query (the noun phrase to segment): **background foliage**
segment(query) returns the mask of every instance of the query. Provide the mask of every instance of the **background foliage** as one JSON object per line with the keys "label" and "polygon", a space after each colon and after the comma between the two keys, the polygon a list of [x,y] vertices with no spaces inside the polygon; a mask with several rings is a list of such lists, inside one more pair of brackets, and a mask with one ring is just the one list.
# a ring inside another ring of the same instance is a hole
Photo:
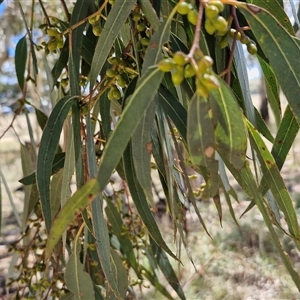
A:
{"label": "background foliage", "polygon": [[[280,171],[299,130],[300,112],[298,102],[300,83],[299,40],[295,35],[298,26],[293,27],[283,9],[283,1],[237,1],[232,0],[183,2],[170,0],[110,1],[85,0],[69,5],[61,1],[63,14],[57,15],[42,3],[31,2],[30,11],[23,9],[25,4],[18,3],[26,31],[16,46],[15,64],[18,83],[22,94],[16,114],[27,113],[25,107],[28,102],[28,85],[37,85],[42,60],[53,108],[48,115],[44,108],[33,103],[38,123],[44,133],[36,147],[29,118],[27,124],[31,142],[30,150],[21,143],[23,178],[19,181],[25,186],[24,209],[19,225],[22,233],[15,255],[23,257],[18,276],[10,279],[9,284],[19,283],[19,297],[74,299],[129,299],[135,297],[134,286],[142,287],[146,279],[167,299],[173,299],[173,295],[158,278],[159,269],[180,300],[186,298],[173,266],[173,261],[180,261],[180,255],[174,252],[156,222],[151,173],[156,172],[166,197],[166,207],[173,225],[175,239],[185,247],[191,261],[193,256],[189,251],[185,223],[185,209],[194,209],[203,228],[210,236],[210,229],[198,208],[197,199],[213,199],[221,222],[223,217],[220,193],[224,195],[233,219],[232,201],[238,201],[237,196],[228,179],[228,174],[232,175],[250,199],[246,212],[257,206],[270,233],[275,247],[296,286],[300,290],[300,278],[289,258],[283,250],[280,238],[282,234],[299,250],[299,226],[292,198],[281,176]],[[248,82],[244,44],[251,55],[256,53],[265,78],[268,100],[275,116],[277,129],[271,132],[252,102]],[[121,178],[122,188],[109,193],[107,186],[113,173]],[[280,88],[289,103],[283,112],[280,98]],[[34,21],[33,17],[38,9],[43,13],[44,21]],[[26,262],[34,256],[34,266],[29,269]],[[35,35],[38,26],[43,34]]]}

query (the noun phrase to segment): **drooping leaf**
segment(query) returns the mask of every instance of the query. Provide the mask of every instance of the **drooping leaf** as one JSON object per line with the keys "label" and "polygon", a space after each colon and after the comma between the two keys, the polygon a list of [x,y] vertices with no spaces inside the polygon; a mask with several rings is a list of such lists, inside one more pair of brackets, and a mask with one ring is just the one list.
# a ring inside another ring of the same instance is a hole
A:
{"label": "drooping leaf", "polygon": [[50,193],[49,189],[50,183],[50,178],[52,171],[53,160],[54,160],[56,149],[59,141],[60,135],[64,121],[65,120],[70,109],[76,98],[70,96],[66,96],[57,103],[52,112],[44,129],[41,139],[38,157],[37,162],[37,167],[36,176],[38,189],[40,194],[41,202],[47,230],[50,231],[52,217],[51,216]]}
{"label": "drooping leaf", "polygon": [[271,152],[276,162],[277,166],[280,170],[283,166],[286,158],[294,142],[296,137],[299,130],[299,124],[296,119],[289,106],[287,106],[283,117],[277,132],[273,146]]}
{"label": "drooping leaf", "polygon": [[67,227],[82,210],[86,207],[94,200],[97,195],[99,191],[98,184],[95,179],[90,179],[84,186],[84,187],[77,191],[68,201],[62,208],[57,215],[53,221],[53,225],[50,230],[45,250],[45,257],[47,260],[50,256],[53,249],[61,237],[63,233],[67,228]]}
{"label": "drooping leaf", "polygon": [[[30,174],[33,170],[33,165],[30,154],[27,148],[21,142],[21,155],[22,167],[23,175],[25,175]],[[29,209],[31,205],[30,201],[32,200],[30,196],[31,194],[31,186],[25,186],[24,189],[24,205],[23,212],[22,225],[22,229],[26,228],[27,218],[30,212]]]}
{"label": "drooping leaf", "polygon": [[39,125],[42,130],[43,130],[47,122],[48,118],[46,114],[39,109],[38,109],[35,107],[34,107],[36,115],[37,120]]}
{"label": "drooping leaf", "polygon": [[149,233],[158,246],[165,250],[170,256],[177,260],[179,259],[175,256],[166,244],[162,237],[148,204],[146,196],[142,188],[139,183],[135,174],[131,152],[130,146],[128,147],[124,156],[123,160],[124,168],[129,189],[137,210]]}
{"label": "drooping leaf", "polygon": [[233,165],[238,169],[244,167],[247,145],[247,139],[245,126],[244,124],[241,110],[233,94],[228,86],[224,82],[220,80],[220,88],[211,91],[211,96],[209,97],[209,101],[213,117],[213,122],[215,126],[216,148],[219,153],[221,152],[225,154]]}
{"label": "drooping leaf", "polygon": [[21,38],[18,42],[16,46],[15,59],[15,63],[16,73],[18,81],[18,84],[23,92],[25,80],[25,72],[27,57],[27,41],[26,34],[25,36]]}
{"label": "drooping leaf", "polygon": [[[112,265],[110,257],[111,250],[107,222],[104,217],[103,208],[103,199],[101,195],[98,195],[92,203],[91,206],[91,210],[93,222],[93,233],[95,237],[96,241],[95,240],[98,255],[104,275],[105,274],[108,284],[114,295],[113,296],[120,297],[120,292],[118,285],[117,279],[114,273],[113,265]],[[94,143],[90,115],[88,115],[86,120],[87,124],[87,150],[88,170],[90,178],[95,178],[97,174],[97,170],[96,157],[94,149]],[[123,287],[121,285],[121,290]]]}
{"label": "drooping leaf", "polygon": [[114,275],[116,283],[117,284],[119,293],[120,293],[121,299],[126,299],[126,294],[128,286],[128,273],[123,264],[121,258],[120,258],[115,250],[111,249],[111,262]]}
{"label": "drooping leaf", "polygon": [[289,103],[291,108],[297,119],[300,123],[300,108],[298,104],[299,100],[300,86],[300,62],[298,58],[300,49],[299,45],[291,35],[286,30],[270,13],[263,9],[253,5],[239,3],[238,7],[241,9],[249,24],[262,49],[269,60],[270,64],[276,75],[279,83]]}
{"label": "drooping leaf", "polygon": [[213,121],[210,116],[209,113],[207,100],[201,97],[196,93],[190,102],[188,110],[187,140],[192,161],[199,168],[206,168],[207,172],[205,175],[202,171],[202,175],[206,181],[206,186],[202,197],[207,198],[214,197],[217,193],[219,187],[218,180],[218,163],[215,159],[215,155],[216,145]]}
{"label": "drooping leaf", "polygon": [[280,126],[279,125],[281,118],[281,108],[279,91],[279,87],[278,82],[275,75],[273,71],[267,63],[262,59],[261,60],[258,56],[258,59],[264,75],[265,82],[268,101],[274,114],[277,126]]}
{"label": "drooping leaf", "polygon": [[256,151],[262,170],[268,186],[272,192],[278,206],[283,213],[291,234],[297,241],[300,237],[299,233],[299,225],[297,220],[297,216],[294,208],[292,200],[288,192],[275,161],[274,158],[268,150],[265,144],[257,132],[252,125],[248,122],[247,124],[251,139],[253,141],[253,145]]}
{"label": "drooping leaf", "polygon": [[113,44],[120,31],[126,20],[135,2],[127,1],[116,1],[111,10],[108,16],[103,29],[97,43],[94,56],[92,62],[90,74],[90,86],[91,90],[94,87],[97,77],[106,61]]}
{"label": "drooping leaf", "polygon": [[184,140],[186,143],[187,131],[187,112],[180,102],[176,99],[174,95],[167,90],[162,84],[159,89],[159,105],[161,105],[165,114],[171,119],[174,124]]}
{"label": "drooping leaf", "polygon": [[247,0],[247,2],[251,4],[256,5],[265,9],[276,18],[285,29],[292,35],[294,35],[294,30],[289,18],[285,12],[279,0],[272,0],[272,2],[263,0]]}
{"label": "drooping leaf", "polygon": [[159,266],[169,283],[176,292],[180,299],[186,299],[183,291],[181,287],[180,283],[172,266],[170,263],[168,258],[166,254],[162,249],[158,247],[156,243],[154,243],[152,239],[150,239],[150,243],[151,245],[152,251],[156,259]]}

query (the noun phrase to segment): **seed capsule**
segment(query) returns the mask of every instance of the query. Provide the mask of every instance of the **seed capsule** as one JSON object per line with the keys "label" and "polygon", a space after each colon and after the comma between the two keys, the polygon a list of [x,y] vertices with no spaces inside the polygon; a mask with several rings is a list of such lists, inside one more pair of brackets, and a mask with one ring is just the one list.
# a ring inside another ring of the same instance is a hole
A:
{"label": "seed capsule", "polygon": [[240,42],[243,44],[248,44],[250,41],[249,37],[244,34],[241,36]]}
{"label": "seed capsule", "polygon": [[220,16],[215,19],[213,23],[216,29],[217,30],[221,32],[227,31],[227,28],[228,24],[224,17]]}
{"label": "seed capsule", "polygon": [[216,29],[213,22],[210,19],[206,19],[205,22],[204,26],[206,31],[207,31],[208,34],[213,35],[215,33]]}
{"label": "seed capsule", "polygon": [[182,66],[183,66],[187,63],[187,59],[185,54],[182,52],[179,51],[175,53],[174,52],[173,59],[177,65]]}
{"label": "seed capsule", "polygon": [[110,78],[112,78],[116,76],[116,72],[112,69],[108,69],[106,72],[106,76]]}
{"label": "seed capsule", "polygon": [[163,71],[164,72],[170,72],[175,66],[176,65],[173,59],[169,58],[162,60],[158,63],[158,66],[159,70]]}
{"label": "seed capsule", "polygon": [[211,0],[213,1],[209,1],[208,5],[213,5],[217,7],[219,12],[222,12],[224,9],[224,5],[221,1],[217,0]]}
{"label": "seed capsule", "polygon": [[194,25],[198,24],[197,23],[198,17],[198,13],[194,10],[190,10],[188,13],[187,17],[189,22]]}
{"label": "seed capsule", "polygon": [[257,48],[255,43],[253,42],[251,42],[247,44],[247,51],[252,55],[258,54],[257,53]]}
{"label": "seed capsule", "polygon": [[171,76],[173,84],[176,86],[181,84],[184,79],[183,70],[183,68],[177,68],[172,74]]}
{"label": "seed capsule", "polygon": [[186,2],[182,2],[178,4],[177,8],[177,12],[182,15],[186,15],[190,12],[192,8],[191,4],[190,4]]}
{"label": "seed capsule", "polygon": [[100,36],[101,32],[102,32],[102,28],[98,26],[93,26],[93,29],[92,30],[94,35],[96,36]]}
{"label": "seed capsule", "polygon": [[189,64],[187,64],[184,69],[184,76],[185,78],[189,78],[195,76],[195,71],[193,67]]}
{"label": "seed capsule", "polygon": [[146,28],[145,24],[141,23],[140,22],[137,26],[137,29],[139,32],[143,32],[147,29]]}
{"label": "seed capsule", "polygon": [[113,65],[118,65],[120,63],[120,59],[116,57],[109,57],[108,60],[109,63]]}
{"label": "seed capsule", "polygon": [[149,39],[145,37],[140,40],[140,41],[143,46],[148,46],[149,44]]}
{"label": "seed capsule", "polygon": [[206,73],[209,68],[213,65],[213,59],[209,56],[205,56],[197,63],[198,67],[198,71],[201,75],[202,74]]}
{"label": "seed capsule", "polygon": [[219,9],[214,5],[210,5],[210,4],[205,7],[205,14],[207,18],[211,19],[215,19],[219,14]]}

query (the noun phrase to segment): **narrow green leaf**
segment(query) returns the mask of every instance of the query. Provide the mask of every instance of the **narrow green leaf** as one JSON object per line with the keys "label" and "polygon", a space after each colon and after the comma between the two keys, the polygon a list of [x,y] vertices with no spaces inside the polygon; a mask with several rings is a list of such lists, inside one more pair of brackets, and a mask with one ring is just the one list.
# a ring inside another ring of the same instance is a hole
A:
{"label": "narrow green leaf", "polygon": [[77,215],[94,200],[97,195],[99,191],[98,184],[95,179],[90,179],[81,189],[76,191],[76,192],[61,209],[58,214],[55,218],[49,234],[45,250],[45,257],[47,260],[50,256],[53,249],[61,237],[63,233],[67,228],[67,227],[74,219],[76,215]]}
{"label": "narrow green leaf", "polygon": [[246,59],[242,45],[240,43],[236,43],[234,54],[235,61],[239,62],[235,65],[236,67],[236,72],[238,79],[236,82],[239,89],[240,87],[242,101],[243,101],[242,105],[244,106],[246,116],[252,123],[252,124],[256,125],[255,109],[252,101],[250,87],[249,83],[247,67],[246,63]]}
{"label": "narrow green leaf", "polygon": [[282,167],[289,152],[291,148],[294,143],[296,137],[299,130],[299,125],[296,119],[289,106],[287,106],[283,117],[277,132],[273,146],[271,152],[274,158],[279,169],[279,171]]}
{"label": "narrow green leaf", "polygon": [[158,103],[162,106],[164,112],[172,121],[181,135],[181,136],[184,140],[186,143],[187,131],[187,112],[186,110],[179,101],[175,97],[171,92],[162,85],[161,85],[159,89],[159,99]]}
{"label": "narrow green leaf", "polygon": [[126,180],[128,184],[129,189],[137,210],[139,214],[149,233],[158,246],[165,250],[170,256],[177,260],[177,258],[168,247],[162,237],[148,204],[147,199],[143,190],[138,181],[134,170],[132,158],[131,151],[130,147],[128,146],[123,158],[124,169],[126,174]]}
{"label": "narrow green leaf", "polygon": [[35,107],[34,107],[36,115],[37,120],[39,125],[42,130],[44,130],[44,128],[47,122],[48,118],[46,114],[40,110]]}
{"label": "narrow green leaf", "polygon": [[253,142],[253,145],[256,151],[264,176],[269,187],[275,199],[278,206],[283,213],[291,234],[296,240],[300,239],[299,230],[299,226],[296,213],[293,204],[292,200],[288,192],[275,161],[274,158],[268,150],[265,144],[258,133],[251,124],[247,122],[248,129],[250,134],[250,137]]}
{"label": "narrow green leaf", "polygon": [[[33,162],[32,162],[30,154],[27,148],[21,143],[20,145],[21,147],[21,158],[23,175],[25,176],[33,171]],[[30,204],[31,196],[30,198],[31,190],[32,186],[25,186],[24,189],[24,205],[23,209],[22,226],[22,230],[24,230],[26,226],[29,213],[29,207],[31,207],[31,202]]]}
{"label": "narrow green leaf", "polygon": [[144,111],[142,120],[137,128],[134,133],[131,140],[132,148],[133,161],[136,175],[141,186],[143,188],[149,202],[153,201],[152,189],[151,170],[151,159],[152,145],[150,133],[152,127],[154,122],[155,115],[157,104],[156,100],[152,102],[146,111]]}
{"label": "narrow green leaf", "polygon": [[142,68],[142,74],[144,74],[147,70],[150,67],[157,64],[163,57],[162,54],[162,48],[164,44],[168,42],[170,35],[170,21],[168,18],[166,21],[161,24],[157,31],[155,31],[149,42],[149,45],[145,54],[144,62]]}
{"label": "narrow green leaf", "polygon": [[191,99],[188,111],[187,140],[189,147],[193,163],[198,166],[202,166],[209,167],[209,162],[215,161],[214,157],[216,145],[215,142],[214,129],[212,120],[209,114],[208,104],[206,100],[197,94]]}
{"label": "narrow green leaf", "polygon": [[[103,213],[103,199],[101,195],[98,195],[91,205],[91,209],[93,224],[93,230],[96,241],[95,240],[98,255],[101,265],[103,272],[104,273],[110,288],[116,297],[120,297],[120,292],[114,275],[113,268],[110,257],[110,242],[108,229],[106,220]],[[86,123],[87,133],[87,154],[88,164],[89,176],[93,178],[96,177],[97,172],[96,155],[95,157],[93,134],[91,130],[91,121],[90,114],[88,114]]]}
{"label": "narrow green leaf", "polygon": [[90,90],[94,87],[97,77],[106,61],[113,44],[126,20],[135,2],[129,1],[116,1],[109,13],[103,29],[97,43],[94,56],[92,62],[90,74]]}
{"label": "narrow green leaf", "polygon": [[140,0],[140,3],[142,10],[146,17],[148,22],[149,22],[154,30],[157,30],[160,24],[159,18],[158,17],[150,1],[148,0]]}
{"label": "narrow green leaf", "polygon": [[281,108],[279,90],[280,86],[279,88],[278,82],[275,75],[273,71],[270,67],[264,60],[259,57],[258,58],[259,62],[263,72],[265,81],[266,88],[268,101],[274,114],[277,126],[280,126],[279,125],[281,118]]}
{"label": "narrow green leaf", "polygon": [[299,104],[300,82],[300,62],[298,58],[300,50],[299,46],[295,40],[280,24],[269,12],[256,6],[239,3],[238,7],[241,9],[249,24],[262,49],[269,60],[272,68],[277,77],[279,83],[289,103],[291,108],[299,123],[300,121],[300,108]]}
{"label": "narrow green leaf", "polygon": [[206,181],[206,186],[202,197],[206,199],[214,196],[217,194],[219,186],[218,181],[218,163],[215,159],[215,151],[216,147],[214,129],[212,120],[209,114],[208,103],[205,99],[195,94],[190,102],[188,110],[187,139],[188,144],[192,161],[198,168],[203,168],[207,169],[207,174],[202,173],[202,175]]}
{"label": "narrow green leaf", "polygon": [[15,55],[15,63],[16,73],[18,81],[18,84],[23,92],[25,80],[25,72],[27,57],[27,45],[26,34],[25,36],[21,38],[18,42],[16,46]]}
{"label": "narrow green leaf", "polygon": [[42,135],[41,139],[40,146],[37,163],[37,170],[36,172],[37,184],[40,195],[43,213],[45,218],[46,228],[49,232],[52,218],[51,214],[50,195],[49,187],[50,185],[50,178],[52,171],[52,166],[55,155],[56,150],[60,137],[60,135],[64,121],[65,120],[70,109],[76,98],[75,97],[67,96],[60,100],[54,108],[49,118]]}
{"label": "narrow green leaf", "polygon": [[[81,25],[72,30],[71,38],[72,42],[69,55],[69,66],[70,70],[69,74],[70,80],[70,85],[71,95],[79,95],[79,74],[81,58],[81,52],[83,37],[83,33],[85,29],[85,24]],[[70,23],[71,25],[75,24],[83,19],[88,16],[89,7],[94,4],[93,0],[86,0],[84,1],[76,1],[73,9]]]}
{"label": "narrow green leaf", "polygon": [[180,283],[174,270],[172,266],[169,261],[168,257],[164,251],[154,243],[152,239],[150,239],[150,243],[154,256],[156,259],[161,270],[169,283],[176,292],[180,299],[186,299],[183,291],[181,287]]}
{"label": "narrow green leaf", "polygon": [[147,111],[152,101],[162,79],[163,73],[157,69],[152,69],[147,72],[138,82],[134,93],[131,97],[117,123],[115,130],[111,133],[104,150],[99,168],[98,177],[101,191],[103,190],[108,182],[112,172],[117,165],[132,135],[136,129],[143,115],[144,111]]}
{"label": "narrow green leaf", "polygon": [[116,283],[117,283],[119,294],[120,292],[121,299],[126,299],[126,294],[128,286],[128,273],[123,264],[122,261],[119,256],[115,250],[111,249],[111,260],[113,268],[112,267],[113,271]]}
{"label": "narrow green leaf", "polygon": [[66,284],[68,288],[74,295],[74,300],[91,300],[95,299],[95,295],[93,283],[89,274],[84,271],[84,265],[81,263],[80,258],[81,246],[80,248],[79,236],[77,235],[74,241],[73,252],[70,257],[67,264],[65,272],[65,278]]}
{"label": "narrow green leaf", "polygon": [[247,0],[248,3],[256,5],[265,9],[276,18],[285,29],[292,35],[294,35],[294,30],[289,18],[285,12],[282,5],[276,0],[269,1],[261,0]]}
{"label": "narrow green leaf", "polygon": [[245,162],[247,143],[246,131],[241,110],[233,94],[228,86],[221,80],[220,81],[221,87],[217,90],[212,90],[209,99],[210,106],[212,111],[214,125],[216,126],[215,131],[217,151],[225,154],[233,165],[238,169],[242,168]]}
{"label": "narrow green leaf", "polygon": [[[59,171],[60,169],[64,167],[65,155],[65,153],[57,153],[54,158],[52,167],[51,174],[52,175]],[[27,176],[26,176],[19,180],[19,182],[25,185],[29,185],[37,183],[36,182],[36,172],[34,172]]]}
{"label": "narrow green leaf", "polygon": [[274,138],[269,129],[266,123],[263,119],[261,115],[258,111],[256,107],[254,107],[255,115],[255,122],[257,130],[268,140],[272,143],[274,142]]}
{"label": "narrow green leaf", "polygon": [[52,219],[57,214],[61,206],[61,197],[62,183],[63,173],[63,169],[62,169],[54,175],[52,177],[50,187],[50,197],[51,209],[51,213]]}

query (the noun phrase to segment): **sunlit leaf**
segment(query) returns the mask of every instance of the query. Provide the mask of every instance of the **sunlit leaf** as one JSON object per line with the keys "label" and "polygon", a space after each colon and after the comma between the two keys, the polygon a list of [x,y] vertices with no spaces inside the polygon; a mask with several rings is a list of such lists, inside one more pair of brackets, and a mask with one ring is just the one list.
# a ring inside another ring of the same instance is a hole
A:
{"label": "sunlit leaf", "polygon": [[295,40],[279,23],[270,13],[262,9],[252,5],[239,4],[239,6],[246,18],[250,26],[252,31],[259,42],[262,49],[269,60],[270,64],[276,75],[279,83],[289,103],[291,108],[297,119],[300,123],[300,106],[298,106],[300,89],[300,62],[298,58],[300,48]]}
{"label": "sunlit leaf", "polygon": [[53,221],[53,225],[51,228],[47,242],[45,252],[45,257],[49,258],[53,249],[61,237],[63,233],[67,228],[67,227],[81,211],[91,203],[96,197],[99,190],[97,181],[94,179],[90,179],[84,186],[84,187],[76,192],[61,209],[58,214]]}

